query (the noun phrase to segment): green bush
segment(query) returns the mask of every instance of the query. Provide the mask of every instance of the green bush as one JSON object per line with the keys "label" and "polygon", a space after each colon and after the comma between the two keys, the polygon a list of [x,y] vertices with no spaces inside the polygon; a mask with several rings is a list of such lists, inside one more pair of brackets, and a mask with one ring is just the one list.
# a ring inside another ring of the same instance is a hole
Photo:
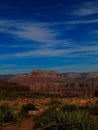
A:
{"label": "green bush", "polygon": [[[47,125],[47,124],[55,122],[53,123],[79,123],[82,125],[79,128],[79,130],[97,130],[98,128],[98,122],[96,120],[92,119],[89,113],[89,112],[84,111],[80,110],[69,111],[69,109],[67,110],[61,111],[63,110],[58,110],[53,107],[51,107],[48,109],[40,115],[40,116],[36,118],[35,123],[34,129],[35,128],[42,127]],[[61,130],[63,130],[66,128],[64,127],[65,128]],[[74,127],[73,130],[75,129]],[[78,130],[78,128],[76,129]],[[70,130],[69,128],[68,130]]]}
{"label": "green bush", "polygon": [[28,113],[29,110],[37,110],[36,106],[33,104],[29,103],[27,104],[22,106],[21,111],[26,112],[24,113]]}
{"label": "green bush", "polygon": [[76,110],[77,106],[74,104],[67,104],[63,105],[61,109],[64,111],[71,111]]}
{"label": "green bush", "polygon": [[34,125],[35,128],[38,127],[44,126],[51,122],[55,122],[56,118],[57,109],[56,111],[55,108],[56,107],[49,107],[49,109],[44,111],[40,116],[35,119],[35,127]]}
{"label": "green bush", "polygon": [[29,116],[28,113],[30,110],[37,110],[36,106],[34,104],[30,103],[29,103],[25,105],[22,105],[20,112],[20,115],[23,117],[28,117]]}
{"label": "green bush", "polygon": [[87,105],[78,107],[78,109],[86,111],[89,111],[90,114],[96,116],[98,116],[98,104],[93,105],[91,106],[92,105]]}
{"label": "green bush", "polygon": [[15,114],[12,108],[7,104],[2,104],[0,107],[0,120],[2,123],[15,122],[17,121],[17,116],[18,118],[17,114]]}
{"label": "green bush", "polygon": [[94,116],[98,116],[98,105],[93,105],[95,106],[91,106],[90,110],[91,114],[96,115]]}

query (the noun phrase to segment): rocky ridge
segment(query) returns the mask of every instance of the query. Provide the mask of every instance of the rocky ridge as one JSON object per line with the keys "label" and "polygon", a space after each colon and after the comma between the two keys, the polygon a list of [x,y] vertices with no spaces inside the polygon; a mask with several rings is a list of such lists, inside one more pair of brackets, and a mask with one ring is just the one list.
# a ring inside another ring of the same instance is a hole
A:
{"label": "rocky ridge", "polygon": [[78,96],[90,96],[90,97],[94,96],[96,91],[98,91],[98,72],[84,73],[73,73],[75,72],[69,73],[62,73],[64,74],[55,71],[41,70],[35,70],[30,73],[26,74],[21,74],[2,76],[0,77],[6,78],[3,80],[8,80],[6,81],[16,83],[22,86],[28,86],[33,93],[48,94],[54,94],[64,96],[71,96],[69,97]]}

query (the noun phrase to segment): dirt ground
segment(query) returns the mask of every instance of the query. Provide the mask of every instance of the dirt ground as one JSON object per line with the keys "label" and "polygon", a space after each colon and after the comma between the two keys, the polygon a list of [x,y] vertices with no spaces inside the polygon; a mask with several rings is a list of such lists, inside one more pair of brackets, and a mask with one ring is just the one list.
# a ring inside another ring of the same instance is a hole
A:
{"label": "dirt ground", "polygon": [[28,118],[23,120],[19,123],[15,124],[11,124],[4,127],[3,130],[33,130],[33,121],[30,119]]}

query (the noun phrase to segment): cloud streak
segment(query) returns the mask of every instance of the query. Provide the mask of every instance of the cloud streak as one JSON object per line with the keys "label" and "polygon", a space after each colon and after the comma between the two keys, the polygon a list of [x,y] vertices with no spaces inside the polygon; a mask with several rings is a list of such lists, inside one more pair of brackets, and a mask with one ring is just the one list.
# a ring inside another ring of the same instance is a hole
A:
{"label": "cloud streak", "polygon": [[39,48],[36,50],[32,50],[23,52],[19,52],[10,54],[2,54],[0,55],[0,59],[12,59],[19,58],[34,57],[59,57],[57,56],[61,57],[65,57],[69,58],[67,57],[71,58],[74,57],[72,58],[82,57],[86,57],[84,58],[88,57],[92,57],[92,54],[98,55],[98,45],[94,46],[87,46],[77,47],[73,49],[74,48],[64,49],[49,49],[43,48],[45,49]]}
{"label": "cloud streak", "polygon": [[[87,65],[89,65],[89,68],[93,69],[94,65],[90,66],[91,65],[89,64],[95,63],[95,69],[98,61],[97,56],[98,58],[98,36],[97,38],[98,30],[97,28],[98,24],[98,20],[97,16],[98,12],[98,2],[87,2],[83,0],[71,5],[70,2],[66,2],[61,0],[57,4],[54,2],[48,5],[45,4],[48,2],[44,2],[44,3],[40,5],[36,5],[36,2],[34,3],[31,2],[31,5],[28,4],[29,7],[25,8],[23,8],[27,6],[25,2],[21,7],[17,8],[18,6],[16,2],[15,9],[14,9],[14,5],[12,8],[13,3],[12,2],[9,11],[7,6],[6,8],[6,4],[3,4],[4,8],[2,6],[3,11],[6,10],[5,15],[0,18],[0,59],[1,69],[10,69],[11,72],[15,70],[17,68],[20,72],[19,65],[24,72],[24,68],[28,68],[26,67],[21,66],[28,63],[30,69],[35,66],[35,68],[45,68],[43,67],[49,68],[55,67],[54,69],[60,70],[69,69],[67,70],[77,69],[77,66],[83,67],[84,69],[85,65],[87,70]],[[20,16],[19,12],[23,12],[23,14],[21,15]],[[48,63],[48,59],[50,60],[49,65]],[[6,16],[7,12],[8,10],[8,15]],[[36,58],[39,61],[35,61]],[[13,16],[14,13],[17,14]],[[13,8],[14,10],[13,12],[12,13]],[[9,15],[9,19],[7,19],[8,17]],[[15,65],[12,63],[16,63]],[[36,6],[32,5],[35,4]],[[63,59],[63,61],[60,60]],[[57,63],[57,68],[56,66]],[[50,63],[50,67],[49,66]]]}
{"label": "cloud streak", "polygon": [[77,9],[73,11],[73,13],[72,14],[79,17],[87,16],[95,14],[98,14],[98,2],[92,2],[94,1],[90,2],[85,2],[80,5],[78,9],[78,6]]}
{"label": "cloud streak", "polygon": [[[0,45],[0,47],[5,47],[16,48],[20,47],[21,48],[27,48],[31,49],[29,51],[10,53],[12,54],[2,54],[0,57],[0,59],[7,58],[13,58],[18,57],[16,58],[29,57],[55,57],[59,56],[66,57],[66,56],[71,57],[76,57],[84,55],[92,54],[98,54],[97,52],[98,50],[98,46],[93,45],[91,46],[75,45],[75,41],[67,39],[58,39],[58,37],[62,34],[56,29],[51,29],[51,23],[43,23],[26,21],[22,21],[4,20],[0,20],[0,27],[1,25],[0,32],[1,32],[10,34],[15,37],[18,38],[25,40],[25,39],[31,41],[35,43],[33,43],[27,44],[29,43],[23,44],[19,43],[15,44],[9,43],[7,47],[3,44]],[[80,23],[90,23],[97,22],[98,20],[96,19],[97,20],[83,21],[78,22]],[[70,22],[66,22],[62,23],[63,24],[77,24],[77,21],[68,21]],[[61,24],[60,22],[55,24]],[[59,47],[58,49],[56,48]]]}

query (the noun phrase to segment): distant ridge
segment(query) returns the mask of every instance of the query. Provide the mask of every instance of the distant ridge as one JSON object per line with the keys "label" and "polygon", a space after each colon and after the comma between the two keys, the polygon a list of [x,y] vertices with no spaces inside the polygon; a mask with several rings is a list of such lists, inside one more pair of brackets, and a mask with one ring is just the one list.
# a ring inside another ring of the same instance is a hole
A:
{"label": "distant ridge", "polygon": [[63,77],[64,76],[66,81],[98,81],[98,72],[94,72],[80,73],[70,72],[68,73],[63,73]]}
{"label": "distant ridge", "polygon": [[0,78],[1,80],[10,81],[18,80],[19,78],[19,80],[23,78],[32,78],[32,82],[46,82],[55,81],[57,82],[58,80],[58,82],[71,81],[69,82],[74,81],[98,81],[98,72],[84,72],[86,73],[82,72],[84,73],[71,72],[63,73],[58,72],[51,70],[53,71],[47,70],[33,70],[32,72],[24,74],[12,74],[4,75],[0,75]]}
{"label": "distant ridge", "polygon": [[31,72],[26,75],[24,74],[16,75],[9,79],[11,80],[8,81],[15,82],[27,85],[31,85],[33,83],[43,83],[58,82],[64,82],[65,81],[65,77],[60,73],[55,71],[41,70],[35,70]]}
{"label": "distant ridge", "polygon": [[54,71],[46,70],[35,70],[27,74],[23,74],[7,75],[0,75],[0,79],[4,80],[8,82],[15,83],[21,86],[28,86],[33,93],[48,94],[54,94],[63,96],[72,97],[92,97],[96,94],[94,93],[98,93],[98,72],[80,73],[71,72],[69,73],[62,73]]}

